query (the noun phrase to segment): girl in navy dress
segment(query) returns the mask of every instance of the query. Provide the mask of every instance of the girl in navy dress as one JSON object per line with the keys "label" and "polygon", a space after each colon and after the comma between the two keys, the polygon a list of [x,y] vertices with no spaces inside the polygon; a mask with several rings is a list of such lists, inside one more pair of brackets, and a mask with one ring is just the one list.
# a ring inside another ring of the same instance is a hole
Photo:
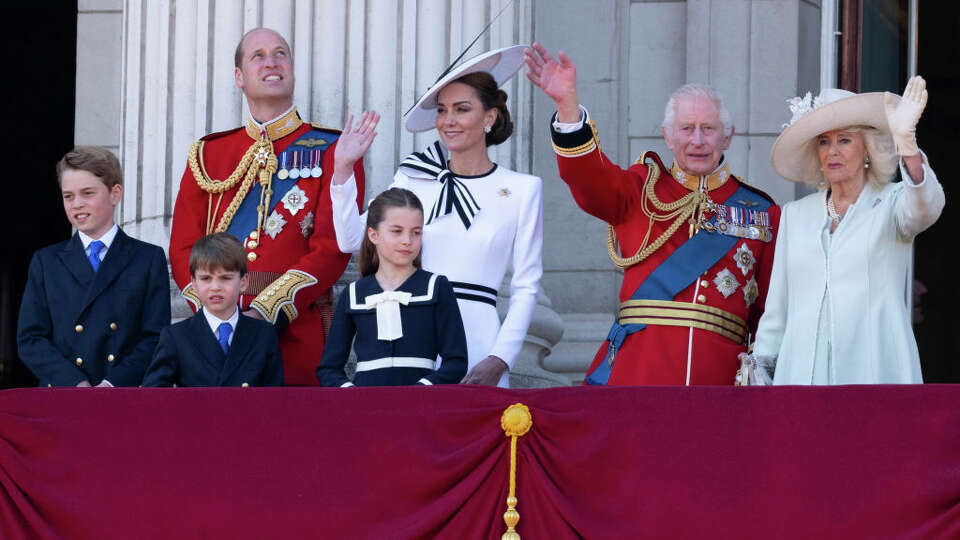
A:
{"label": "girl in navy dress", "polygon": [[[420,267],[423,220],[423,209],[419,200],[410,190],[394,187],[380,194],[369,204],[366,228],[358,260],[361,279],[350,284],[339,298],[330,330],[317,371],[317,377],[323,386],[369,386],[458,383],[466,373],[467,349],[462,320],[452,286],[444,276],[424,271]],[[356,375],[351,383],[344,370],[352,341],[357,358]]]}

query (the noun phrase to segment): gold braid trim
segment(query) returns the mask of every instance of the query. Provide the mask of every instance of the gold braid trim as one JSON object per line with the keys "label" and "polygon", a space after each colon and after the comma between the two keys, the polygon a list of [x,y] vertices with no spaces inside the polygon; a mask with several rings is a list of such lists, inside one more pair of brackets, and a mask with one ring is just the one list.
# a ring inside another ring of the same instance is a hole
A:
{"label": "gold braid trim", "polygon": [[[218,222],[213,232],[226,232],[236,212],[248,193],[255,179],[259,176],[259,180],[264,187],[268,206],[270,193],[269,187],[270,180],[277,169],[277,161],[271,140],[262,137],[250,146],[231,175],[225,180],[212,179],[206,172],[203,162],[203,140],[198,140],[191,146],[188,156],[188,163],[192,173],[200,188],[209,194],[222,194],[236,186],[242,176],[243,181]],[[261,204],[259,210],[258,231],[262,223],[265,205]],[[208,228],[210,224],[209,221],[215,214],[208,217]]]}
{"label": "gold braid trim", "polygon": [[181,294],[198,312],[201,307],[201,301],[198,295],[193,286],[192,281],[181,291]]}
{"label": "gold braid trim", "polygon": [[[622,268],[630,267],[642,261],[657,250],[677,231],[684,221],[689,220],[692,227],[695,222],[695,214],[704,202],[709,200],[706,194],[699,191],[694,191],[672,203],[664,203],[656,196],[654,188],[660,175],[660,170],[655,161],[646,159],[646,151],[634,163],[644,163],[648,165],[648,171],[645,183],[644,196],[641,200],[641,210],[649,219],[649,226],[645,237],[640,247],[632,257],[624,258],[619,255],[618,243],[614,227],[608,224],[608,231],[607,242],[608,254],[613,263]],[[669,227],[651,244],[649,243],[653,222],[663,222],[673,219]],[[649,208],[650,203],[661,214],[658,214]]]}
{"label": "gold braid trim", "polygon": [[303,288],[314,285],[318,282],[316,278],[302,270],[289,270],[266,288],[252,300],[250,306],[257,309],[267,322],[275,324],[281,310],[287,316],[288,322],[292,322],[298,315],[294,302],[296,293]]}

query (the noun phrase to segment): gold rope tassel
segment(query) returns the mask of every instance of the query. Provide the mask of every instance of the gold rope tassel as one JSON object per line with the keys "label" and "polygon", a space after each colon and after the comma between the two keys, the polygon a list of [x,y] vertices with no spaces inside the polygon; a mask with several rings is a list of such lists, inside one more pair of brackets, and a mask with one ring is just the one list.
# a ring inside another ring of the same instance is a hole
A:
{"label": "gold rope tassel", "polygon": [[[646,151],[634,162],[648,164],[648,173],[645,182],[644,195],[641,199],[641,209],[645,216],[649,218],[648,229],[640,247],[634,255],[628,258],[620,256],[618,249],[618,243],[614,227],[608,224],[607,248],[610,259],[619,267],[626,268],[641,262],[661,247],[679,228],[686,221],[690,223],[690,236],[694,235],[699,216],[696,212],[703,212],[701,207],[709,198],[701,191],[693,191],[675,202],[663,203],[657,196],[654,189],[660,175],[660,169],[652,159],[648,160]],[[649,243],[654,222],[665,222],[673,219],[672,223],[653,243]]]}
{"label": "gold rope tassel", "polygon": [[528,407],[520,403],[516,403],[506,408],[501,417],[501,426],[506,436],[511,437],[510,464],[509,491],[507,501],[507,510],[503,516],[507,529],[500,540],[520,540],[520,535],[514,530],[520,517],[516,509],[517,502],[516,493],[516,470],[517,464],[516,455],[517,439],[528,432],[532,426],[532,417]]}

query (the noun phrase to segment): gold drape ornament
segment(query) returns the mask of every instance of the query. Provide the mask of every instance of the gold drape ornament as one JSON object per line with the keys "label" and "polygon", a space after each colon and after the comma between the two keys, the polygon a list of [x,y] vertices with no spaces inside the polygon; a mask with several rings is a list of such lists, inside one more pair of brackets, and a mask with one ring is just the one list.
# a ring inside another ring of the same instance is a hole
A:
{"label": "gold drape ornament", "polygon": [[516,452],[517,438],[527,433],[533,425],[531,414],[528,407],[520,403],[515,403],[504,410],[501,419],[501,426],[507,436],[511,438],[510,461],[509,491],[507,501],[507,510],[503,516],[507,529],[500,540],[520,540],[520,536],[515,530],[520,516],[516,509],[517,502],[516,493],[516,469],[517,465]]}
{"label": "gold drape ornament", "polygon": [[[211,197],[215,194],[222,194],[236,186],[242,176],[243,180],[213,232],[226,232],[237,210],[249,191],[254,181],[258,180],[264,188],[261,194],[261,204],[258,208],[258,233],[262,226],[265,211],[269,206],[269,198],[272,193],[269,188],[271,179],[277,168],[277,160],[272,143],[267,137],[260,137],[244,154],[236,168],[226,180],[211,179],[206,172],[203,162],[203,140],[198,140],[191,146],[188,156],[188,164],[199,187]],[[210,221],[216,215],[208,215],[207,227],[210,228]]]}
{"label": "gold drape ornament", "polygon": [[[657,196],[654,189],[660,175],[660,168],[653,159],[647,159],[646,151],[634,162],[647,164],[648,170],[645,186],[644,195],[641,199],[641,209],[649,221],[648,229],[640,247],[634,255],[628,258],[620,257],[615,228],[608,224],[608,233],[607,242],[608,254],[613,263],[622,268],[630,267],[642,261],[657,250],[677,231],[684,221],[688,221],[691,227],[690,236],[695,233],[702,213],[710,202],[708,195],[700,190],[693,191],[676,201],[669,203],[662,202]],[[651,244],[649,240],[654,222],[664,222],[673,220],[669,227]]]}

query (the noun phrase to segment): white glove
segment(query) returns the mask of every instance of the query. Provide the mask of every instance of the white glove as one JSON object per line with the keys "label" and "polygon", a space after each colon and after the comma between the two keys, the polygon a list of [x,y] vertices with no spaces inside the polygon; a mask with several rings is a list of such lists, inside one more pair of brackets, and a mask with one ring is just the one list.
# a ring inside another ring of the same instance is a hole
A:
{"label": "white glove", "polygon": [[892,94],[885,97],[884,106],[890,132],[896,146],[896,153],[901,156],[912,156],[920,153],[915,134],[916,126],[927,102],[928,96],[923,78],[919,76],[913,76],[908,82],[902,97],[898,103]]}

